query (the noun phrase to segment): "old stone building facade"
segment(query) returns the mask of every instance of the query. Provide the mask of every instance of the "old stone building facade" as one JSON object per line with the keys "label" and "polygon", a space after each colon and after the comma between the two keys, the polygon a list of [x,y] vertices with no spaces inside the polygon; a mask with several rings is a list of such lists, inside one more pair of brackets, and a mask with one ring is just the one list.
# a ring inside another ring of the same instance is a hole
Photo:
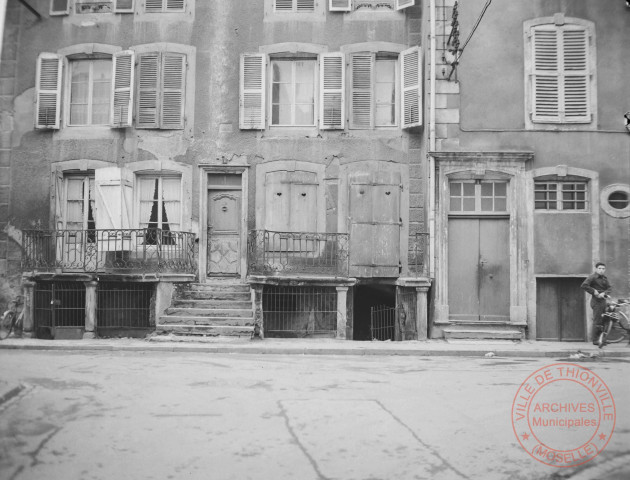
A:
{"label": "old stone building facade", "polygon": [[428,0],[106,0],[8,0],[1,68],[0,220],[6,228],[0,244],[5,297],[23,291],[27,335],[50,338],[145,334],[152,331],[182,334],[401,340],[450,337],[581,340],[589,321],[586,299],[577,286],[596,260],[608,261],[617,294],[628,294],[628,220],[629,136],[622,123],[628,66],[611,58],[628,58],[623,50],[630,14],[621,1],[596,11],[584,0],[568,6],[510,1],[509,16],[479,0],[463,2]]}

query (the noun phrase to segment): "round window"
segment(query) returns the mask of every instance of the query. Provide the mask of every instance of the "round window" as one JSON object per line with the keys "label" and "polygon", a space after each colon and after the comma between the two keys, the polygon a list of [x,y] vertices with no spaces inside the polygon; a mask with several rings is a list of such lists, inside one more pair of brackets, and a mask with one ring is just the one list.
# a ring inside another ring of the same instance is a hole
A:
{"label": "round window", "polygon": [[616,209],[621,210],[625,209],[630,203],[629,196],[627,192],[618,190],[611,193],[608,198],[608,202],[610,206]]}

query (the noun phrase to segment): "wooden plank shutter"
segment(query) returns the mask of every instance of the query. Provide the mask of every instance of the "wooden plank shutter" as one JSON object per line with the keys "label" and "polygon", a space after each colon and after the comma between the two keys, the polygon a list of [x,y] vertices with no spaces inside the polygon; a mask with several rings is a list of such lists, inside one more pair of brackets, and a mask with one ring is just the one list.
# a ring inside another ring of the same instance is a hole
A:
{"label": "wooden plank shutter", "polygon": [[184,9],[184,0],[166,0],[166,10],[169,11],[183,11]]}
{"label": "wooden plank shutter", "polygon": [[136,114],[136,128],[158,128],[159,83],[160,54],[156,52],[138,55],[138,74],[139,78],[138,87],[138,94]]}
{"label": "wooden plank shutter", "polygon": [[314,12],[315,0],[296,0],[297,4],[296,6],[297,8],[297,12]]}
{"label": "wooden plank shutter", "polygon": [[134,11],[134,0],[115,0],[114,5],[114,12],[117,13],[133,13]]}
{"label": "wooden plank shutter", "polygon": [[186,56],[182,54],[166,52],[162,54],[161,109],[160,127],[164,129],[184,129],[184,109],[185,87]]}
{"label": "wooden plank shutter", "polygon": [[322,86],[322,93],[320,97],[320,129],[343,129],[345,125],[345,104],[344,100],[345,84],[345,62],[343,53],[331,53],[320,55],[320,83]]}
{"label": "wooden plank shutter", "polygon": [[132,127],[133,96],[134,82],[135,60],[134,52],[130,50],[116,52],[113,56],[113,65],[111,105],[111,126],[117,128]]}
{"label": "wooden plank shutter", "polygon": [[262,54],[241,54],[240,85],[240,123],[239,127],[242,129],[254,129],[263,130],[265,126],[265,79],[266,55]]}
{"label": "wooden plank shutter", "polygon": [[70,0],[50,0],[50,9],[49,13],[51,16],[60,15],[68,15],[70,12]]}
{"label": "wooden plank shutter", "polygon": [[351,11],[352,5],[352,0],[329,0],[329,10],[332,11]]}
{"label": "wooden plank shutter", "polygon": [[401,81],[402,85],[401,92],[401,112],[402,116],[401,123],[402,128],[410,128],[422,125],[422,61],[421,52],[419,47],[413,47],[400,53],[401,65]]}
{"label": "wooden plank shutter", "polygon": [[145,11],[149,13],[156,12],[162,12],[162,8],[163,6],[164,0],[145,0]]}
{"label": "wooden plank shutter", "polygon": [[368,129],[373,127],[373,86],[374,56],[370,53],[357,53],[352,56],[351,71],[352,76],[351,85],[351,109],[350,128],[359,129]]}
{"label": "wooden plank shutter", "polygon": [[532,121],[545,122],[560,122],[559,61],[558,36],[555,26],[541,26],[533,29],[532,36],[532,47],[533,69],[531,82],[532,88]]}
{"label": "wooden plank shutter", "polygon": [[563,70],[564,110],[564,122],[589,122],[591,118],[589,95],[589,54],[588,50],[589,38],[585,28],[568,26],[562,29],[563,59]]}
{"label": "wooden plank shutter", "polygon": [[132,224],[133,178],[133,173],[125,168],[109,167],[95,170],[95,225],[98,230],[112,230],[108,232],[102,232],[98,238],[98,251],[118,251],[131,249],[131,236],[120,230],[131,228]]}
{"label": "wooden plank shutter", "polygon": [[36,114],[35,124],[36,128],[47,129],[60,129],[60,110],[61,90],[62,68],[62,57],[53,53],[40,53],[37,63],[36,98],[36,106],[35,110]]}
{"label": "wooden plank shutter", "polygon": [[395,5],[396,10],[401,10],[412,6],[415,4],[415,0],[396,0]]}
{"label": "wooden plank shutter", "polygon": [[65,199],[64,178],[62,168],[55,168],[52,180],[53,185],[52,185],[54,205],[54,210],[53,214],[54,222],[53,228],[57,230],[63,229],[65,224]]}

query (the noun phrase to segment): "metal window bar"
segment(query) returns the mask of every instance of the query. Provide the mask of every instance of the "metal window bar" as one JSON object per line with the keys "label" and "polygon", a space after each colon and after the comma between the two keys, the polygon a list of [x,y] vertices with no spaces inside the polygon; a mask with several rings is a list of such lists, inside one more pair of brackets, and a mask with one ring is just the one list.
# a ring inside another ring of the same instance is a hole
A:
{"label": "metal window bar", "polygon": [[370,333],[372,340],[386,341],[387,340],[395,341],[395,337],[397,314],[397,308],[380,304],[379,306],[371,307],[370,322]]}
{"label": "metal window bar", "polygon": [[269,337],[312,337],[317,336],[334,337],[336,333],[337,321],[337,293],[335,287],[294,287],[264,286],[263,291],[263,296],[262,300],[265,329],[265,335]]}
{"label": "metal window bar", "polygon": [[154,283],[136,283],[104,282],[98,284],[97,295],[97,328],[100,335],[112,330],[147,329],[152,328],[151,321],[151,306],[155,287]]}
{"label": "metal window bar", "polygon": [[195,237],[193,233],[148,228],[144,229],[63,230],[45,231],[27,230],[23,232],[23,247],[22,266],[24,270],[75,272],[117,272],[121,271],[144,272],[196,273]]}
{"label": "metal window bar", "polygon": [[336,233],[294,232],[281,232],[265,230],[253,230],[248,233],[249,273],[254,274],[296,274],[300,273],[348,276],[348,235]]}
{"label": "metal window bar", "polygon": [[54,336],[55,329],[62,328],[85,328],[85,302],[86,296],[85,285],[80,282],[37,282],[35,289],[35,314],[36,328],[38,332]]}

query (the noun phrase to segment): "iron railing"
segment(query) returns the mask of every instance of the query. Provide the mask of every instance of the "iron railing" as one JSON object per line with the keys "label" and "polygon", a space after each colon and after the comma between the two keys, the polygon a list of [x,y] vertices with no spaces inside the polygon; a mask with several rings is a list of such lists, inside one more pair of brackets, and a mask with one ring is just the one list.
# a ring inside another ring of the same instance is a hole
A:
{"label": "iron railing", "polygon": [[266,275],[281,274],[316,274],[323,275],[348,276],[348,235],[337,233],[283,232],[264,230],[253,230],[249,231],[248,246],[249,273]]}
{"label": "iron railing", "polygon": [[193,233],[148,228],[141,229],[48,230],[24,230],[23,235],[23,245],[22,266],[23,270],[50,272],[78,272],[127,273],[132,272],[155,273],[196,273],[195,250],[195,238]]}
{"label": "iron railing", "polygon": [[423,276],[425,277],[429,275],[429,233],[416,233],[410,235],[409,242],[408,261],[410,273],[415,276]]}

